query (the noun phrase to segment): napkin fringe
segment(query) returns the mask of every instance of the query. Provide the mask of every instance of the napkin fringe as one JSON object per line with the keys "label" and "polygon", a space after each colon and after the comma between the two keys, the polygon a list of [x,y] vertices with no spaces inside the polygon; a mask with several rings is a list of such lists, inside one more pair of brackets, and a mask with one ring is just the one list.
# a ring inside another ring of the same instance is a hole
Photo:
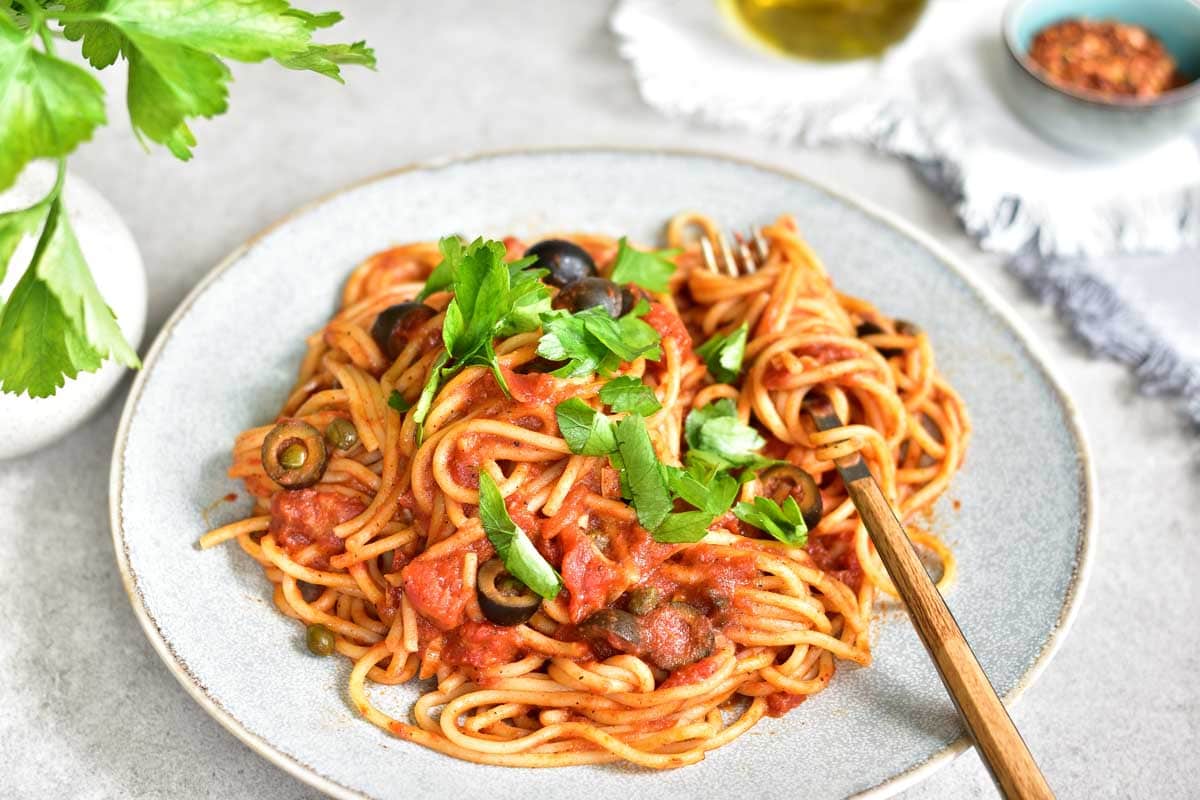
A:
{"label": "napkin fringe", "polygon": [[1008,267],[1041,301],[1052,305],[1078,338],[1092,351],[1128,366],[1133,372],[1140,391],[1149,395],[1182,397],[1185,411],[1195,425],[1200,426],[1200,364],[1186,359],[1124,302],[1113,287],[1077,262],[1058,259],[1046,259],[1031,245],[1008,261]]}

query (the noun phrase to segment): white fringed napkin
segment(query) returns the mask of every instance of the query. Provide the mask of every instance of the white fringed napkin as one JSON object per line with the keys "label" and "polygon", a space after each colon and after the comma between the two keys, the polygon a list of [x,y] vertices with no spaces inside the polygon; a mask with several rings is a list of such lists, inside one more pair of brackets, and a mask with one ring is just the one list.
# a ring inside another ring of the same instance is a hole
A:
{"label": "white fringed napkin", "polygon": [[1185,293],[1167,298],[1123,290],[1112,269],[1096,269],[1080,260],[1131,253],[1170,252],[1200,246],[1200,150],[1192,139],[1180,138],[1143,155],[1113,163],[1079,158],[1051,146],[1024,127],[1001,100],[996,86],[1005,55],[1000,35],[1002,0],[934,0],[909,38],[877,60],[828,65],[785,59],[755,46],[708,0],[620,0],[610,21],[622,54],[632,64],[643,99],[661,112],[805,144],[858,141],[908,160],[950,202],[964,227],[986,248],[1015,255],[1014,268],[1033,288],[1056,300],[1064,316],[1093,347],[1135,366],[1148,389],[1188,394],[1194,417],[1200,422],[1200,349],[1190,335],[1194,308],[1200,303],[1200,271],[1180,261],[1174,274],[1154,278]]}

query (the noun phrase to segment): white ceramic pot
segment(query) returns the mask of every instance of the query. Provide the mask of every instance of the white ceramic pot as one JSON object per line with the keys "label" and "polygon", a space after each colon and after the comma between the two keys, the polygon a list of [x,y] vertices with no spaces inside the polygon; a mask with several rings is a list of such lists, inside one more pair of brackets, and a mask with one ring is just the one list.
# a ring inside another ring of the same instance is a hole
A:
{"label": "white ceramic pot", "polygon": [[[68,172],[64,198],[70,222],[99,289],[116,316],[119,325],[127,340],[136,348],[144,332],[147,299],[145,273],[139,250],[127,226],[109,203],[83,180]],[[28,396],[0,393],[0,459],[21,455],[48,445],[87,420],[113,390],[126,368],[110,360],[94,373],[81,373],[77,379],[66,381],[53,397],[33,399]],[[54,183],[55,167],[51,162],[29,164],[14,186],[0,196],[0,212],[26,207],[40,200]],[[37,236],[27,236],[16,250],[0,289],[0,296],[6,299],[29,263]]]}

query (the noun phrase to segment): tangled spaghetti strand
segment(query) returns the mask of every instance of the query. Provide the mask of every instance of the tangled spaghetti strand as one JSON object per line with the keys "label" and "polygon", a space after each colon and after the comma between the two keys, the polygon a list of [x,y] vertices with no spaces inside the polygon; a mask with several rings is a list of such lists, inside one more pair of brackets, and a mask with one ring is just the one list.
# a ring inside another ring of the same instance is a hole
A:
{"label": "tangled spaghetti strand", "polygon": [[[782,713],[830,684],[838,660],[870,665],[869,621],[877,593],[896,594],[832,463],[835,458],[858,450],[913,538],[942,562],[941,587],[954,580],[954,558],[937,537],[918,526],[962,463],[971,427],[962,400],[937,372],[929,338],[915,326],[891,320],[863,300],[840,294],[788,216],[763,230],[769,253],[759,272],[737,277],[709,273],[690,233],[716,234],[714,222],[698,214],[680,214],[668,224],[668,243],[681,250],[668,292],[656,296],[648,320],[663,335],[661,360],[624,363],[619,372],[643,379],[662,405],[646,422],[657,455],[669,465],[682,462],[686,413],[724,397],[768,439],[765,453],[807,471],[819,486],[824,512],[802,548],[769,539],[725,513],[698,544],[658,544],[640,527],[606,458],[574,454],[560,435],[553,408],[566,397],[596,398],[604,379],[559,379],[536,371],[538,331],[496,341],[499,364],[512,393],[506,397],[487,367],[468,366],[439,389],[419,436],[414,414],[389,408],[389,397],[414,401],[441,352],[441,329],[450,294],[438,292],[424,300],[436,313],[415,328],[394,360],[382,350],[369,331],[380,311],[415,297],[441,257],[435,243],[407,244],[376,254],[352,272],[333,320],[313,336],[278,420],[299,420],[321,430],[338,418],[353,423],[358,444],[333,454],[316,486],[285,491],[267,475],[260,452],[272,425],[249,429],[235,439],[231,471],[257,500],[252,516],[206,533],[202,548],[233,540],[264,569],[280,613],[333,632],[335,651],[353,661],[348,697],[362,716],[397,737],[477,763],[534,767],[626,761],[652,769],[682,767],[740,736],[764,715]],[[480,472],[493,477],[514,520],[563,574],[567,589],[522,624],[505,628],[489,624],[476,597],[476,573],[494,553],[478,514]],[[647,585],[704,609],[716,632],[712,652],[671,672],[642,655],[594,647],[576,630],[582,616]],[[715,383],[692,347],[746,323],[749,329],[744,368],[735,384]],[[405,721],[387,714],[371,699],[374,692],[415,679],[436,679]],[[819,433],[801,411],[805,395],[824,391],[846,425]],[[618,251],[616,240],[596,235],[570,235],[606,272]],[[742,501],[771,490],[763,476],[741,486]],[[523,242],[505,240],[511,258],[525,252]]]}

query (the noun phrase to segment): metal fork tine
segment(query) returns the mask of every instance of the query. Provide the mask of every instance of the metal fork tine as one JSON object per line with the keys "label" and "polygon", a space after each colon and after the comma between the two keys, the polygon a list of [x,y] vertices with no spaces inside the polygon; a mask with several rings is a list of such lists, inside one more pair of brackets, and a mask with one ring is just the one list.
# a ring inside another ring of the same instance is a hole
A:
{"label": "metal fork tine", "polygon": [[742,259],[742,272],[745,274],[750,274],[756,271],[757,267],[757,260],[744,237],[738,236],[739,245],[739,249]]}
{"label": "metal fork tine", "polygon": [[723,233],[718,232],[717,236],[718,240],[718,244],[721,251],[725,266],[725,270],[730,277],[738,277],[738,267],[731,249],[728,240]]}
{"label": "metal fork tine", "polygon": [[753,229],[753,236],[757,249],[758,254],[764,264],[769,254],[769,247],[760,227]]}
{"label": "metal fork tine", "polygon": [[701,247],[706,267],[710,271],[716,273],[720,272],[713,246],[710,240],[706,235],[700,238]]}

